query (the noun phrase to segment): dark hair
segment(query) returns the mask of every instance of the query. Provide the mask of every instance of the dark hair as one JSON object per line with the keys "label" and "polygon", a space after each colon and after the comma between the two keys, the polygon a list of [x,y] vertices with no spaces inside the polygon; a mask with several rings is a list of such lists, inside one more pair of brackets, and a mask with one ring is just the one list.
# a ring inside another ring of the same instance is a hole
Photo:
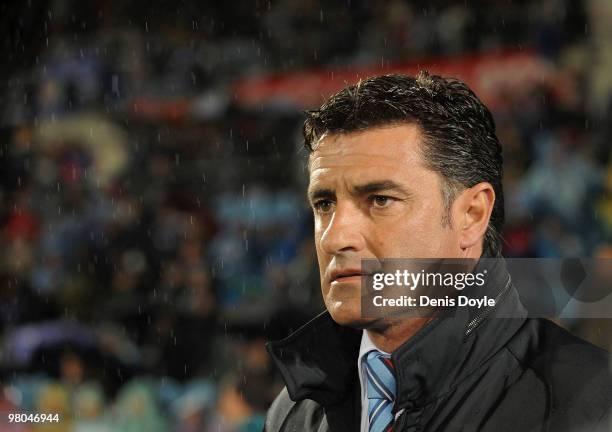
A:
{"label": "dark hair", "polygon": [[400,75],[387,75],[369,78],[345,88],[328,99],[319,109],[307,111],[303,129],[306,149],[311,153],[321,136],[327,133],[349,133],[395,123],[417,123],[424,138],[422,150],[427,166],[440,174],[444,180],[442,191],[446,212],[442,222],[446,224],[450,223],[450,207],[459,191],[481,182],[489,182],[493,187],[496,197],[483,246],[493,256],[501,256],[501,232],[504,221],[502,152],[491,113],[466,84],[458,80],[421,72],[415,77]]}

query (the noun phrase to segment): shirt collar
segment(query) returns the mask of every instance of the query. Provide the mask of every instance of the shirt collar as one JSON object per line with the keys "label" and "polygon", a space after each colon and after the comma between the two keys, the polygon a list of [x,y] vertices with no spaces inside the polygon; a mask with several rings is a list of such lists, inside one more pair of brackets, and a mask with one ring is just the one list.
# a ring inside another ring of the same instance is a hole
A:
{"label": "shirt collar", "polygon": [[389,355],[390,354],[380,349],[374,344],[366,330],[363,330],[361,340],[359,352],[358,363],[360,365],[364,356],[369,352],[373,350],[376,350],[384,354]]}

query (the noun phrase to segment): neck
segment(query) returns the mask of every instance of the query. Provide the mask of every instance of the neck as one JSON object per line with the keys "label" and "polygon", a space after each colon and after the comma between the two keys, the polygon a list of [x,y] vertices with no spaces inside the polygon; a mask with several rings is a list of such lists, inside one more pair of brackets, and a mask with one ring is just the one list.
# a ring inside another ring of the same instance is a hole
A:
{"label": "neck", "polygon": [[[418,318],[410,318],[398,320],[383,320],[375,323],[366,329],[371,340],[377,348],[387,353],[391,353],[408,340],[434,317],[420,317]],[[473,259],[478,260],[483,254],[483,245],[479,242],[477,245],[464,249],[462,258]]]}
{"label": "neck", "polygon": [[406,319],[380,322],[373,326],[367,329],[368,335],[376,347],[385,352],[391,353],[408,340],[433,318],[429,317],[420,317],[418,318],[410,318]]}

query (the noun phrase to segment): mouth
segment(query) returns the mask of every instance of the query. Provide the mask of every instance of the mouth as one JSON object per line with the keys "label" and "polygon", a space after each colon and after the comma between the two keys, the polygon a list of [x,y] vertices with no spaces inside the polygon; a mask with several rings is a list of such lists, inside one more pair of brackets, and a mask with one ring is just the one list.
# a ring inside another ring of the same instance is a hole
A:
{"label": "mouth", "polygon": [[331,284],[347,282],[351,282],[360,281],[361,277],[367,275],[367,273],[363,272],[359,269],[345,269],[343,270],[336,270],[331,273],[330,282]]}

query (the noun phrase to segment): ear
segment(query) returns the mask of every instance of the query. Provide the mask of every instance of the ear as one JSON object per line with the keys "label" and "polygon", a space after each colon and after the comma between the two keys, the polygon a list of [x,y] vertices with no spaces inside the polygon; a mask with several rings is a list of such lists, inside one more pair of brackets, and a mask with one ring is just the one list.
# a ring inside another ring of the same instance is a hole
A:
{"label": "ear", "polygon": [[454,221],[459,232],[459,245],[462,250],[466,251],[477,250],[481,251],[483,240],[488,227],[495,200],[495,193],[492,185],[487,182],[481,182],[463,191],[455,201],[456,206],[455,208]]}

